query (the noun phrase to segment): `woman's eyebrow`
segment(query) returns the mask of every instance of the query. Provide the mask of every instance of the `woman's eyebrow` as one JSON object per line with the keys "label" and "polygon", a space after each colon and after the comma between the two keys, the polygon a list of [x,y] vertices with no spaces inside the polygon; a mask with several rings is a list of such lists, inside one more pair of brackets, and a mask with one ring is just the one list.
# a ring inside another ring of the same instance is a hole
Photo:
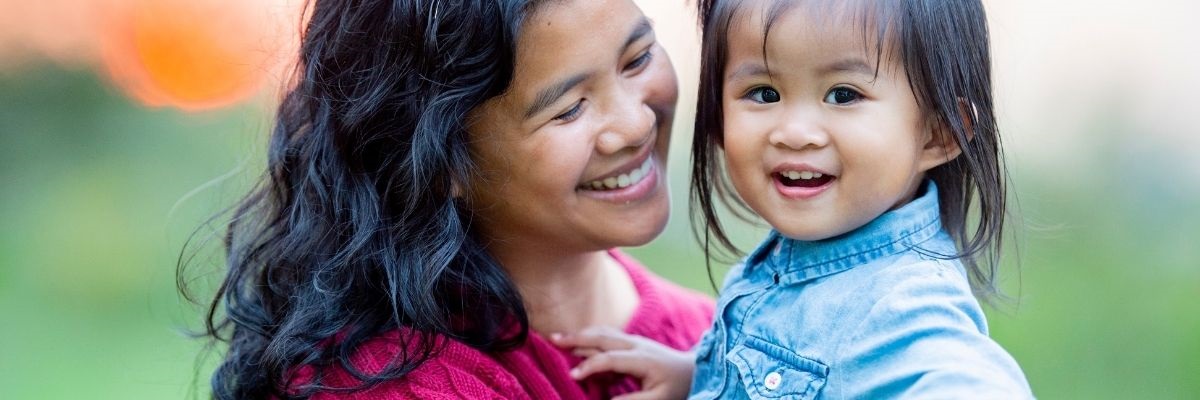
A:
{"label": "woman's eyebrow", "polygon": [[622,48],[623,49],[627,48],[640,39],[653,31],[653,27],[650,21],[646,17],[642,17],[638,24],[630,34]]}
{"label": "woman's eyebrow", "polygon": [[563,95],[579,84],[591,77],[592,73],[581,73],[570,77],[538,92],[534,102],[528,107],[525,113],[524,118],[528,119],[548,107],[556,101]]}
{"label": "woman's eyebrow", "polygon": [[[527,119],[540,112],[556,101],[560,97],[582,82],[592,77],[590,73],[581,73],[570,77],[538,92],[538,94],[535,99],[527,109],[524,116]],[[626,41],[622,47],[622,51],[649,34],[653,31],[653,27],[650,21],[643,16],[639,22],[627,37]]]}

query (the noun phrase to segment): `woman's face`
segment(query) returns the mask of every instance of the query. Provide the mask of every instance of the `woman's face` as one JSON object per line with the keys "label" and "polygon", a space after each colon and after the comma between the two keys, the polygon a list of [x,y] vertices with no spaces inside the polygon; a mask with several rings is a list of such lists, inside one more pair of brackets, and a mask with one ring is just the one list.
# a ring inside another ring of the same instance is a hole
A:
{"label": "woman's face", "polygon": [[473,113],[468,129],[472,154],[479,170],[468,192],[478,227],[494,252],[517,251],[587,252],[613,247],[645,244],[661,232],[670,213],[665,170],[672,118],[677,98],[677,82],[670,60],[656,41],[652,27],[639,8],[629,0],[571,0],[544,4],[527,18],[518,37],[513,82],[506,93],[485,103]]}

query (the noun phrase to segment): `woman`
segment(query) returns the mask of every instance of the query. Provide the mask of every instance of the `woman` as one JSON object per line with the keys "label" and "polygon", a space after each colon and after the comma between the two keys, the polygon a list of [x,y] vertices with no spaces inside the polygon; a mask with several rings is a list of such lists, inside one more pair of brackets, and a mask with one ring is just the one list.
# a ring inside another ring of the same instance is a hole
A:
{"label": "woman", "polygon": [[227,239],[229,271],[209,314],[209,335],[229,341],[229,351],[212,380],[216,398],[603,398],[637,390],[637,381],[614,375],[574,382],[567,373],[579,359],[549,344],[544,335],[601,325],[638,334],[680,350],[691,348],[712,318],[712,300],[662,281],[613,247],[646,244],[663,230],[669,209],[664,170],[677,91],[675,75],[646,18],[631,0],[566,0],[382,1],[318,0],[312,3],[295,85],[281,104],[271,142],[267,177],[237,208]]}

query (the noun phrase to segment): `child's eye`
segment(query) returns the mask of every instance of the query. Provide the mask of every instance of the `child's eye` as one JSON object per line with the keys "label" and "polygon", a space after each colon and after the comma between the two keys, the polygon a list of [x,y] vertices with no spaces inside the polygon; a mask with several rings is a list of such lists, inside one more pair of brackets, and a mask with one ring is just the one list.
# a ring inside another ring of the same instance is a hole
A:
{"label": "child's eye", "polygon": [[585,99],[581,99],[573,105],[570,109],[552,118],[552,120],[567,122],[569,122],[577,118],[581,113],[583,104]]}
{"label": "child's eye", "polygon": [[639,68],[649,63],[653,56],[651,49],[647,49],[647,50],[625,66],[624,70],[628,71]]}
{"label": "child's eye", "polygon": [[829,91],[824,100],[826,103],[838,105],[843,105],[855,102],[861,99],[862,95],[858,92],[852,89],[844,87],[836,87]]}
{"label": "child's eye", "polygon": [[775,103],[780,101],[781,97],[779,92],[772,88],[768,87],[758,87],[753,89],[752,89],[747,93],[746,98],[759,103]]}

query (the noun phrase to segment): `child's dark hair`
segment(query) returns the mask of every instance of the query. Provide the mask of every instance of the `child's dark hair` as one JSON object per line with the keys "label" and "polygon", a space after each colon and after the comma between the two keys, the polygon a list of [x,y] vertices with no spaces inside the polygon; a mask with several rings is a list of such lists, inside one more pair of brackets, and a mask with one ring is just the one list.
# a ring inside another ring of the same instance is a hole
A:
{"label": "child's dark hair", "polygon": [[[211,380],[213,395],[217,399],[306,398],[320,391],[356,391],[406,374],[427,360],[436,349],[434,335],[442,335],[485,351],[503,351],[527,339],[529,321],[514,283],[471,233],[471,210],[455,193],[467,193],[473,169],[465,129],[469,112],[506,90],[513,75],[515,43],[520,23],[545,0],[396,0],[384,1],[316,0],[306,4],[307,17],[294,82],[279,107],[270,140],[266,175],[234,209],[225,240],[228,272],[208,310],[205,334],[228,344],[228,351]],[[355,368],[350,356],[364,341],[401,327],[400,352],[384,370],[374,373]],[[363,382],[358,388],[329,388],[321,380],[329,368],[343,368]],[[312,367],[312,380],[295,381],[301,367]]]}
{"label": "child's dark hair", "polygon": [[[1002,163],[1001,143],[993,109],[991,66],[988,31],[985,12],[981,0],[874,0],[845,3],[827,0],[807,0],[828,7],[858,7],[858,13],[845,13],[858,19],[865,43],[874,43],[873,52],[880,64],[885,53],[894,54],[903,67],[920,108],[947,130],[963,151],[958,157],[929,171],[927,176],[937,184],[943,225],[958,246],[959,254],[938,256],[960,259],[968,271],[975,293],[986,300],[998,293],[995,284],[1006,212],[1006,173]],[[691,210],[696,234],[707,252],[712,253],[710,242],[715,240],[719,252],[740,253],[721,225],[713,195],[739,218],[751,215],[750,210],[735,194],[720,161],[723,133],[722,99],[724,68],[727,61],[729,29],[745,0],[698,0],[699,16],[702,29],[702,56],[695,136],[692,148]],[[764,36],[768,35],[772,23],[802,0],[777,0],[765,9],[766,20]],[[979,200],[977,225],[971,230],[970,216],[973,201]]]}

